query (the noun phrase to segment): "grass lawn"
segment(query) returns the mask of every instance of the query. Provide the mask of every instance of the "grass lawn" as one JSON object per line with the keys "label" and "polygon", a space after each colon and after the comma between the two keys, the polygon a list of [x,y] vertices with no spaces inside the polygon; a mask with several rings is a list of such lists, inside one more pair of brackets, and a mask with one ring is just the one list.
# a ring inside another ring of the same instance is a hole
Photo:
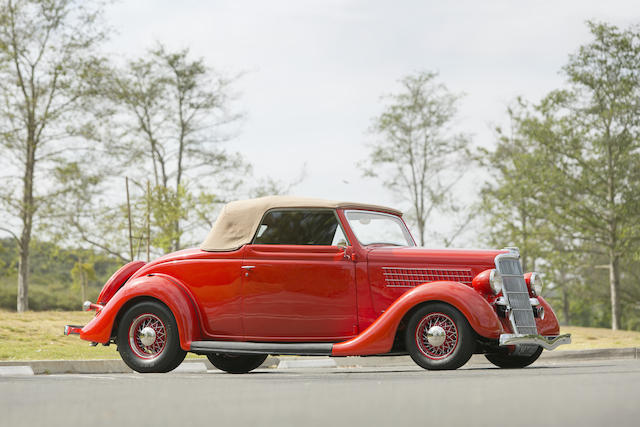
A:
{"label": "grass lawn", "polygon": [[[95,359],[119,359],[115,345],[91,347],[88,342],[81,340],[76,336],[64,337],[63,332],[64,324],[74,324],[83,325],[89,322],[93,316],[93,312],[54,312],[56,311],[18,313],[0,310],[0,360],[10,360]],[[561,346],[560,350],[579,350],[583,349],[640,347],[640,332],[626,331],[613,331],[606,329],[575,327],[562,327],[562,333],[571,333],[573,341],[571,345]],[[188,357],[203,357],[190,354]]]}
{"label": "grass lawn", "polygon": [[592,328],[572,326],[561,327],[561,333],[572,333],[572,344],[559,347],[558,350],[579,350],[590,349],[613,348],[624,348],[635,347],[640,348],[640,332],[634,331],[613,331],[609,329],[599,328]]}
{"label": "grass lawn", "polygon": [[[0,310],[0,360],[49,360],[64,359],[68,360],[109,359],[119,359],[120,357],[115,345],[90,347],[89,342],[82,340],[77,336],[63,336],[64,325],[69,324],[83,325],[89,322],[94,316],[94,312],[70,311],[51,311],[18,313]],[[190,354],[186,357],[205,357]]]}

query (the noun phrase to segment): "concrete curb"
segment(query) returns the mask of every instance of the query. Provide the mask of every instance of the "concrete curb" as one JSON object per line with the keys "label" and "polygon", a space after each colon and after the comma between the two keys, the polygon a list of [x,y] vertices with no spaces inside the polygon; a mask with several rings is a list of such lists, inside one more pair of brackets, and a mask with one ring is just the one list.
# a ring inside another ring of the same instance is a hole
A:
{"label": "concrete curb", "polygon": [[[99,360],[46,360],[24,361],[0,361],[0,368],[5,367],[29,367],[35,375],[44,374],[100,374],[123,373],[131,373],[133,372],[121,359],[103,359]],[[204,372],[210,369],[215,369],[208,359],[187,359],[173,372],[182,373],[189,373]],[[276,357],[269,356],[261,366],[261,368],[276,368],[281,360]]]}
{"label": "concrete curb", "polygon": [[30,376],[34,375],[34,372],[30,366],[0,366],[0,377],[5,376],[11,377],[18,376]]}
{"label": "concrete curb", "polygon": [[[411,366],[415,365],[409,356],[389,356],[385,357],[377,356],[364,357],[312,358],[292,356],[277,357],[269,356],[260,368],[278,368],[282,369],[299,368],[323,368],[376,367]],[[0,367],[21,367],[16,372],[27,372],[27,368],[31,369],[34,374],[94,374],[127,373],[134,372],[118,359],[111,360],[46,360],[24,361],[0,361]],[[543,362],[615,359],[640,359],[640,348],[617,348],[613,349],[601,349],[543,352],[539,360]],[[174,372],[181,373],[201,373],[214,368],[207,359],[186,359],[180,367]],[[470,360],[469,364],[490,364],[482,355],[474,355]]]}

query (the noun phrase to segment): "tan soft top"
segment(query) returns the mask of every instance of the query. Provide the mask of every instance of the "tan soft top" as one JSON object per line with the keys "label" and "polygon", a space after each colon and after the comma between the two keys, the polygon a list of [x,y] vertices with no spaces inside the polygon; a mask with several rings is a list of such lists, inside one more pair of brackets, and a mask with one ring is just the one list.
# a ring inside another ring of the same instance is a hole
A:
{"label": "tan soft top", "polygon": [[258,198],[231,202],[224,206],[212,228],[199,249],[207,251],[227,251],[236,249],[248,243],[252,240],[265,212],[274,208],[330,208],[359,209],[380,211],[402,216],[401,212],[387,207],[349,202],[339,202],[319,199],[284,196],[269,196]]}

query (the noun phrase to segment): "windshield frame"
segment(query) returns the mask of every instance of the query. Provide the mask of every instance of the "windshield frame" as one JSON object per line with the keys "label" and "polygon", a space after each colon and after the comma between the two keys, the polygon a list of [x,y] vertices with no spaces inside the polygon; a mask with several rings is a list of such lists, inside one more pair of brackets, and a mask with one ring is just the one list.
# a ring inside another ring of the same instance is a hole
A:
{"label": "windshield frame", "polygon": [[[402,217],[400,216],[384,212],[356,209],[345,209],[343,211],[346,224],[354,237],[362,247],[377,245],[395,246],[404,247],[416,247],[417,245],[412,235]],[[391,217],[394,221],[398,221],[401,226],[403,233],[409,244],[405,245],[400,245],[388,242],[379,242],[363,243],[352,226],[348,216],[348,214],[353,212],[371,214],[381,216]]]}

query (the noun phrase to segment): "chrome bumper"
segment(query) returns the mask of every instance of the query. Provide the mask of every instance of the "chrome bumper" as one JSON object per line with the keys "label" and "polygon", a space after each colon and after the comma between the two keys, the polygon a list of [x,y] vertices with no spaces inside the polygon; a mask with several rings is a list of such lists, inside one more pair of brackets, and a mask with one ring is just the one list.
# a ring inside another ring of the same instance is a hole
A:
{"label": "chrome bumper", "polygon": [[76,325],[65,325],[64,330],[64,334],[65,336],[70,335],[79,335],[83,327],[84,326]]}
{"label": "chrome bumper", "polygon": [[529,335],[515,334],[500,334],[499,345],[502,346],[528,344],[533,344],[538,345],[548,350],[552,350],[561,345],[571,343],[571,334],[566,334],[555,336],[545,336],[534,334]]}

